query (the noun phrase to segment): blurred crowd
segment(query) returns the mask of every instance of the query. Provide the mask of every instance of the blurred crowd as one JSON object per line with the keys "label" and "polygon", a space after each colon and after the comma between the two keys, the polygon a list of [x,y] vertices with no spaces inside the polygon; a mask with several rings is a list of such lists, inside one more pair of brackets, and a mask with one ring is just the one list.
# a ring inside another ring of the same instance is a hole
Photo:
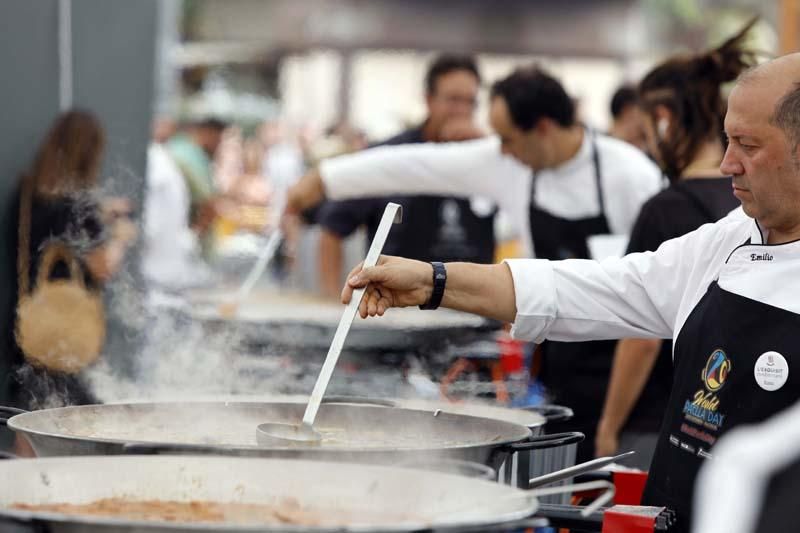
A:
{"label": "blurred crowd", "polygon": [[[363,132],[344,120],[321,129],[280,119],[269,120],[255,126],[234,124],[218,118],[180,121],[168,116],[155,117],[148,156],[147,187],[144,233],[143,269],[150,282],[172,291],[214,283],[214,250],[230,236],[241,232],[270,233],[280,221],[287,229],[288,239],[281,251],[291,256],[296,252],[302,229],[311,225],[320,229],[312,256],[317,277],[311,285],[325,297],[337,297],[347,262],[343,242],[361,229],[370,241],[387,200],[401,201],[407,215],[405,225],[390,237],[387,253],[425,259],[465,260],[487,263],[501,257],[520,255],[519,234],[503,229],[495,204],[477,195],[467,199],[451,196],[417,195],[392,198],[383,196],[340,202],[332,201],[304,211],[299,219],[279,218],[289,189],[325,159],[375,146],[436,142],[458,142],[484,138],[491,134],[481,127],[476,112],[483,82],[474,57],[445,53],[432,60],[422,84],[427,116],[392,138],[370,142]],[[645,150],[645,134],[634,85],[623,85],[614,95],[609,107],[611,127],[607,133]],[[445,226],[449,216],[451,223],[437,240],[436,229]]]}

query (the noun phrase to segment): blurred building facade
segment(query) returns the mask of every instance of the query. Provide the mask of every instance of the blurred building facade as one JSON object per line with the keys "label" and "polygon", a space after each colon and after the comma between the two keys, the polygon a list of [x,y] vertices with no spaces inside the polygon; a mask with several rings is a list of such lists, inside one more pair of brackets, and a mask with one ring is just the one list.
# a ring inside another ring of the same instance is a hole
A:
{"label": "blurred building facade", "polygon": [[369,0],[183,0],[181,14],[181,39],[170,58],[181,72],[182,113],[230,113],[246,120],[252,115],[287,119],[296,124],[311,124],[320,129],[343,119],[366,131],[370,139],[382,138],[421,118],[420,85],[427,60],[439,50],[478,54],[487,85],[517,66],[538,62],[560,77],[580,104],[581,117],[596,128],[607,127],[609,98],[621,82],[634,81],[660,57],[679,48],[699,48],[724,37],[755,13],[763,18],[764,49],[777,51],[778,4],[753,0],[691,0],[676,2],[657,0],[576,0],[561,3],[538,0]]}

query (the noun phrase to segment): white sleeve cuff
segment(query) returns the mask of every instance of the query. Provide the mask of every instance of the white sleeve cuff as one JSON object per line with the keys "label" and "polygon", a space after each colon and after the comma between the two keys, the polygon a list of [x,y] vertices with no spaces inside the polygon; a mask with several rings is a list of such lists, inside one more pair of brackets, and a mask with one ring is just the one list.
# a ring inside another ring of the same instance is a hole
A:
{"label": "white sleeve cuff", "polygon": [[517,339],[533,341],[537,343],[544,341],[548,330],[556,316],[556,289],[554,272],[550,261],[531,259],[510,259],[504,261],[510,269],[514,285],[516,304],[516,316],[511,332],[512,336]]}

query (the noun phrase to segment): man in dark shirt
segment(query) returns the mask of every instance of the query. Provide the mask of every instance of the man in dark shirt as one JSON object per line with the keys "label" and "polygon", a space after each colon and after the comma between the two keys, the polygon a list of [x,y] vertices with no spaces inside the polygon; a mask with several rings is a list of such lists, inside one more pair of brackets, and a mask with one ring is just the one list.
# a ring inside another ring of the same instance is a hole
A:
{"label": "man in dark shirt", "polygon": [[[320,244],[320,273],[323,292],[333,295],[339,295],[342,279],[342,240],[361,226],[366,226],[369,242],[373,237],[387,201],[400,203],[404,208],[403,224],[393,228],[384,247],[384,253],[403,256],[425,261],[438,260],[490,263],[494,259],[494,206],[485,205],[482,211],[479,205],[473,206],[470,200],[430,196],[415,196],[398,198],[370,198],[328,203],[321,208],[317,219],[322,229]],[[472,123],[481,80],[474,58],[468,56],[440,55],[431,65],[425,78],[427,118],[420,126],[408,130],[379,144],[387,145],[464,140],[482,135]]]}

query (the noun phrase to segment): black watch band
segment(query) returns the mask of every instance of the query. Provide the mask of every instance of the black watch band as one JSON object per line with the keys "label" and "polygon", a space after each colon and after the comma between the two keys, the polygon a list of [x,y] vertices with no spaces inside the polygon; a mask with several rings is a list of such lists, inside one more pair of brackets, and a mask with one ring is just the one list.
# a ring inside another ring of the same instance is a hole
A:
{"label": "black watch band", "polygon": [[447,277],[446,269],[442,262],[431,262],[431,266],[433,267],[433,289],[429,300],[424,304],[419,306],[420,309],[425,310],[435,310],[440,306],[444,293]]}

